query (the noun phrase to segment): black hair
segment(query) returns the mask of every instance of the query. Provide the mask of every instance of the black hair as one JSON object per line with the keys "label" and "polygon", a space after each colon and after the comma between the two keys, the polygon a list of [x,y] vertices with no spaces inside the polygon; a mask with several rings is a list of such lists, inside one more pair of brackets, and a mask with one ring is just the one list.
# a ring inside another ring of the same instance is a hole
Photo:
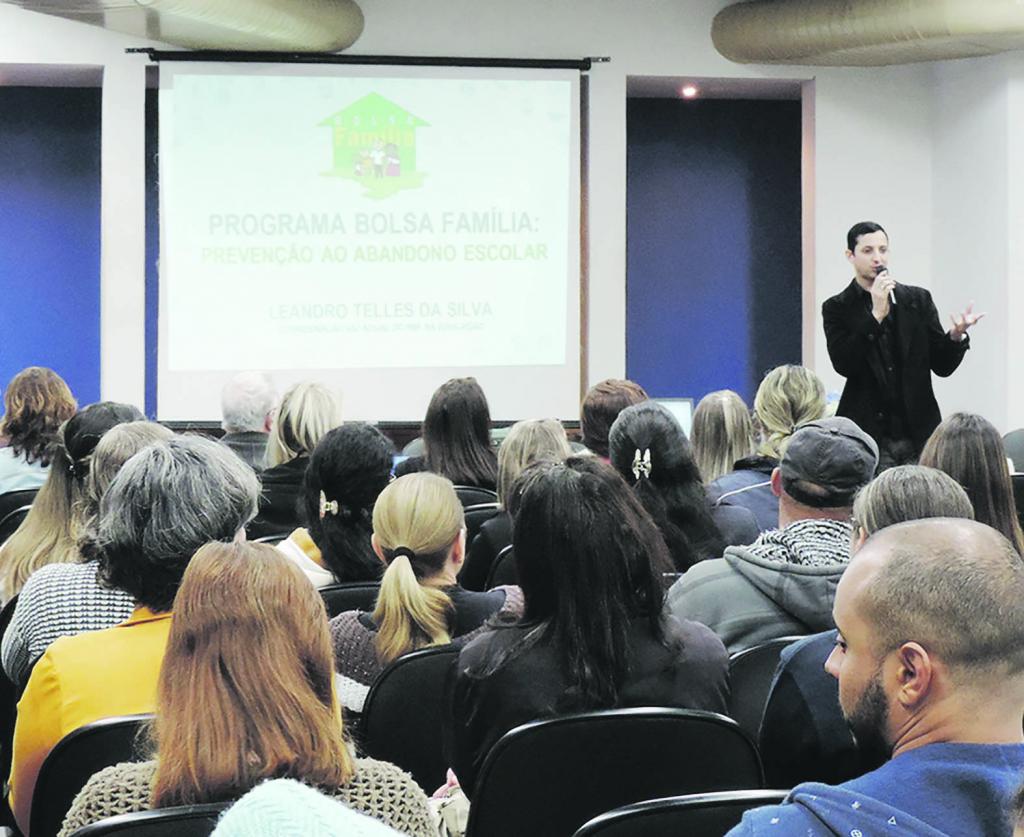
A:
{"label": "black hair", "polygon": [[[380,492],[388,485],[393,459],[393,444],[377,428],[365,423],[353,422],[331,430],[318,443],[311,457],[304,479],[303,511],[310,536],[321,551],[324,562],[339,582],[375,580],[381,576],[384,566],[371,547],[373,507]],[[328,503],[337,502],[337,513],[330,509],[320,516],[320,492]]]}
{"label": "black hair", "polygon": [[847,234],[847,250],[851,252],[855,251],[856,246],[858,239],[862,236],[877,232],[883,232],[888,240],[888,234],[882,226],[874,222],[864,221],[866,222],[859,222],[851,227]]}
{"label": "black hair", "polygon": [[684,571],[700,560],[722,556],[725,545],[709,511],[703,481],[685,432],[674,417],[662,405],[648,401],[627,408],[620,413],[609,433],[611,463],[629,484],[660,530],[678,571]]}
{"label": "black hair", "polygon": [[76,480],[82,485],[89,472],[92,454],[103,435],[115,426],[125,423],[145,420],[145,417],[139,409],[132,405],[115,402],[105,401],[88,405],[76,413],[64,426],[60,441],[64,455],[64,465],[69,469]]}
{"label": "black hair", "polygon": [[642,618],[655,639],[667,644],[664,630],[662,573],[672,571],[671,559],[653,521],[613,469],[595,456],[577,456],[560,463],[540,462],[526,468],[514,484],[509,504],[513,520],[513,548],[526,608],[519,628],[528,628],[522,639],[498,652],[470,675],[485,677],[541,640],[552,645],[570,684],[558,703],[560,712],[614,707],[629,669],[628,636],[631,622]]}
{"label": "black hair", "polygon": [[426,465],[428,470],[446,477],[456,485],[474,486],[495,489],[497,479],[497,458],[490,440],[490,415],[486,396],[474,377],[450,379],[439,387],[432,396],[423,424],[423,438],[426,451]]}

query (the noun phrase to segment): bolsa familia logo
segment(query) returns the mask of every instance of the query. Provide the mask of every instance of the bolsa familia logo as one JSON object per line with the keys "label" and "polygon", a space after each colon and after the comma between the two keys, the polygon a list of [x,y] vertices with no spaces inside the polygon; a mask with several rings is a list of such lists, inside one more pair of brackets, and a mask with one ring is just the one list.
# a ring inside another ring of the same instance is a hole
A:
{"label": "bolsa familia logo", "polygon": [[323,120],[319,125],[332,128],[333,169],[323,174],[354,181],[362,185],[364,196],[381,199],[407,189],[420,188],[426,175],[416,170],[416,130],[429,124],[388,99],[372,92]]}

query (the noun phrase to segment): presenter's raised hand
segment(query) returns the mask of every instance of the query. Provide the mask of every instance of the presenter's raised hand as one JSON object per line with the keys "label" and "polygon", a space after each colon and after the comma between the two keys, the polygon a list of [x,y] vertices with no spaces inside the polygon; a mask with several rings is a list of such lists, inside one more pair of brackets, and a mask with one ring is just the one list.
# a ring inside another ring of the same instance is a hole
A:
{"label": "presenter's raised hand", "polygon": [[967,306],[966,310],[957,316],[949,315],[954,327],[949,332],[951,339],[958,341],[962,340],[966,334],[968,330],[984,317],[985,313],[974,314],[972,311],[973,307],[973,301]]}
{"label": "presenter's raised hand", "polygon": [[875,319],[881,323],[890,312],[891,301],[891,293],[896,286],[896,283],[887,270],[877,275],[871,287],[872,313]]}

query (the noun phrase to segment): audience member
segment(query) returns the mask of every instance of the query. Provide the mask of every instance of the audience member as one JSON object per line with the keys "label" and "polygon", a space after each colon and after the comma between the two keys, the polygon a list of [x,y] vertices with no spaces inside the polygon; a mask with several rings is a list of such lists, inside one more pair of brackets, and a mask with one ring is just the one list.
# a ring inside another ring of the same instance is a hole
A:
{"label": "audience member", "polygon": [[938,426],[926,443],[920,458],[920,464],[940,469],[951,476],[964,487],[973,505],[976,520],[991,526],[1004,535],[1019,553],[1024,554],[1024,534],[1018,519],[1006,453],[1000,435],[994,426],[981,416],[967,413],[954,413]]}
{"label": "audience member", "polygon": [[267,374],[249,371],[236,374],[223,387],[221,397],[223,435],[219,441],[231,449],[259,473],[266,467],[266,454],[269,432],[272,426],[277,393],[273,383]]}
{"label": "audience member", "polygon": [[343,706],[353,712],[360,713],[371,683],[387,664],[403,654],[419,648],[464,640],[478,631],[491,616],[512,619],[522,613],[522,595],[518,587],[499,587],[485,593],[467,591],[458,585],[457,575],[464,558],[465,536],[462,507],[450,480],[429,472],[402,476],[382,491],[373,510],[373,549],[387,566],[374,612],[348,611],[332,619],[330,625]]}
{"label": "audience member", "polygon": [[378,580],[384,568],[371,546],[373,508],[377,497],[390,481],[393,458],[393,447],[389,439],[371,425],[357,421],[329,431],[316,446],[304,477],[302,509],[308,527],[296,530],[277,547],[299,566],[318,589],[336,583]]}
{"label": "audience member", "polygon": [[527,609],[517,624],[495,628],[467,645],[459,655],[454,686],[450,746],[452,765],[466,794],[472,796],[477,775],[488,750],[503,734],[521,723],[565,713],[628,706],[671,706],[724,712],[727,692],[727,656],[721,641],[704,626],[663,615],[662,572],[672,567],[667,548],[649,514],[612,468],[594,456],[581,456],[559,464],[537,463],[523,471],[508,501],[513,518],[513,544]]}
{"label": "audience member", "polygon": [[693,416],[691,438],[695,460],[705,483],[709,483],[732,471],[738,461],[745,460],[753,454],[753,431],[748,409],[738,394],[731,390],[719,390],[705,395],[698,404]]}
{"label": "audience member", "polygon": [[656,524],[664,539],[677,570],[682,572],[700,561],[720,556],[726,544],[709,511],[702,480],[685,433],[673,415],[656,402],[648,401],[623,409],[609,431],[611,463],[627,482]]}
{"label": "audience member", "polygon": [[878,460],[877,443],[847,418],[829,418],[803,424],[790,439],[779,466],[772,472],[772,489],[780,499],[779,521],[782,528],[763,533],[748,547],[728,547],[723,558],[705,562],[692,568],[669,590],[668,607],[677,617],[693,619],[711,627],[733,653],[777,637],[812,633],[832,627],[832,605],[836,587],[848,563],[851,538],[851,508],[855,493],[872,479]]}
{"label": "audience member", "polygon": [[32,507],[19,527],[0,549],[0,586],[6,599],[18,594],[31,574],[44,565],[78,561],[78,539],[83,534],[86,512],[83,500],[93,452],[102,436],[114,426],[144,418],[141,412],[131,405],[108,402],[100,402],[83,408],[60,427],[49,449],[54,458],[43,485],[33,502]]}
{"label": "audience member", "polygon": [[499,552],[511,543],[511,518],[507,510],[507,500],[512,486],[524,468],[537,461],[562,461],[572,454],[563,426],[555,419],[521,421],[512,426],[498,450],[498,479],[497,486],[499,513],[483,524],[470,546],[468,555],[459,575],[460,584],[470,590],[483,590],[491,567]]}
{"label": "audience member", "polygon": [[648,400],[648,395],[640,385],[632,381],[624,379],[606,379],[593,386],[586,394],[581,405],[580,426],[583,445],[594,454],[606,460],[610,458],[608,435],[611,427],[621,411],[625,408]]}
{"label": "audience member", "polygon": [[965,520],[933,519],[896,524],[872,536],[854,558],[836,593],[834,616],[840,632],[826,668],[838,680],[840,706],[858,742],[878,741],[893,757],[879,769],[837,786],[813,783],[797,786],[783,804],[750,811],[729,835],[827,833],[831,834],[1010,835],[1007,807],[1024,771],[1021,711],[1024,700],[1024,564],[1005,537],[981,523]]}
{"label": "audience member", "polygon": [[157,679],[171,623],[171,605],[188,562],[199,547],[212,540],[231,541],[255,512],[258,484],[254,472],[226,448],[207,438],[178,437],[145,448],[125,463],[102,498],[95,537],[84,556],[98,555],[100,580],[127,593],[137,605],[130,619],[115,627],[60,638],[50,646],[33,669],[17,709],[9,803],[21,830],[26,834],[35,779],[44,758],[61,738],[80,726],[107,717],[153,711]]}
{"label": "audience member", "polygon": [[292,779],[275,779],[262,782],[248,792],[223,815],[210,837],[280,837],[284,835],[313,835],[317,837],[395,837],[400,833],[377,820],[357,812],[346,805]]}
{"label": "audience member", "polygon": [[449,379],[435,391],[428,406],[422,428],[425,453],[424,457],[413,457],[401,463],[395,473],[401,475],[426,470],[444,476],[456,485],[477,487],[495,490],[497,477],[497,461],[490,437],[491,418],[486,397],[475,377]]}
{"label": "audience member", "polygon": [[9,383],[4,393],[4,415],[0,423],[0,434],[5,440],[5,446],[0,448],[0,494],[14,491],[36,489],[43,485],[52,457],[51,447],[57,436],[58,428],[75,413],[77,404],[65,381],[53,370],[42,367],[28,367],[17,374]]}
{"label": "audience member", "polygon": [[272,426],[266,454],[267,469],[261,474],[261,487],[258,516],[246,528],[250,539],[278,535],[283,539],[300,524],[300,507],[303,479],[313,450],[327,432],[341,424],[340,403],[334,393],[324,385],[312,382],[295,384],[284,394]]}
{"label": "audience member", "polygon": [[[22,589],[11,621],[3,636],[2,649],[3,668],[15,685],[23,684],[34,661],[59,637],[110,627],[130,618],[135,605],[127,592],[102,585],[97,576],[98,562],[94,560],[84,561],[76,545],[75,553],[67,556],[68,563],[49,564],[32,573]],[[81,501],[76,504],[84,532],[96,526],[101,498],[124,463],[139,451],[152,444],[172,438],[172,432],[157,423],[134,421],[118,425],[103,434],[90,458]],[[63,468],[55,468],[48,479],[52,479]]]}
{"label": "audience member", "polygon": [[754,421],[761,440],[754,455],[737,461],[731,473],[724,474],[707,486],[708,497],[716,507],[726,505],[746,508],[754,514],[761,532],[779,528],[779,500],[771,488],[771,473],[777,467],[790,437],[799,425],[822,418],[826,410],[825,390],[821,381],[810,369],[795,365],[784,365],[771,370],[761,382],[754,400]]}
{"label": "audience member", "polygon": [[[760,732],[759,746],[769,787],[792,787],[802,781],[843,782],[876,768],[888,757],[884,752],[870,752],[853,741],[838,705],[838,683],[823,667],[836,642],[835,629],[806,638],[785,648],[767,701]],[[853,504],[853,541],[850,554],[855,554],[871,534],[896,523],[935,517],[974,519],[973,510],[964,489],[943,471],[919,466],[899,466],[883,472],[859,492]]]}
{"label": "audience member", "polygon": [[1007,457],[1012,463],[1012,473],[1024,473],[1024,428],[1020,428],[1012,431],[1003,436],[1003,444]]}
{"label": "audience member", "polygon": [[106,817],[153,808],[228,801],[238,798],[266,779],[290,778],[318,787],[356,810],[374,816],[404,833],[421,837],[435,836],[425,795],[408,775],[389,763],[352,758],[346,745],[333,679],[332,657],[323,602],[299,569],[268,545],[240,543],[202,546],[189,564],[174,602],[174,612],[157,689],[153,735],[156,759],[140,763],[122,763],[95,773],[76,798],[64,822],[60,837]]}

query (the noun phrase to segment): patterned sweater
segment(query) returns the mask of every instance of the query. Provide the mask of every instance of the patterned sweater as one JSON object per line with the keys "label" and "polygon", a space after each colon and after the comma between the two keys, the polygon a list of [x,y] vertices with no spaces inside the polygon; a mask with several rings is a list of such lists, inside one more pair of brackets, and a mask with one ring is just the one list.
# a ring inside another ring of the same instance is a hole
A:
{"label": "patterned sweater", "polygon": [[91,562],[82,564],[61,563],[44,566],[31,575],[20,593],[12,620],[3,637],[1,652],[3,668],[14,683],[21,685],[26,681],[32,663],[41,656],[54,641],[62,637],[111,627],[129,619],[135,606],[127,593],[102,587],[97,578],[98,563]]}
{"label": "patterned sweater", "polygon": [[[376,628],[369,614],[361,611],[349,611],[340,614],[330,621],[330,627],[337,674],[335,682],[341,704],[348,712],[361,713],[371,686],[384,667],[377,655],[375,646]],[[518,586],[501,586],[485,593],[470,592],[458,587],[446,588],[455,606],[454,644],[462,645],[489,629],[488,622],[492,619],[502,622],[519,620],[525,607],[522,591]]]}
{"label": "patterned sweater", "polygon": [[[401,833],[415,837],[436,837],[437,833],[425,794],[411,777],[392,764],[371,759],[356,759],[356,772],[348,784],[327,794],[358,811],[380,820]],[[95,773],[76,797],[57,837],[69,837],[78,829],[107,817],[149,810],[156,762],[121,763]]]}

